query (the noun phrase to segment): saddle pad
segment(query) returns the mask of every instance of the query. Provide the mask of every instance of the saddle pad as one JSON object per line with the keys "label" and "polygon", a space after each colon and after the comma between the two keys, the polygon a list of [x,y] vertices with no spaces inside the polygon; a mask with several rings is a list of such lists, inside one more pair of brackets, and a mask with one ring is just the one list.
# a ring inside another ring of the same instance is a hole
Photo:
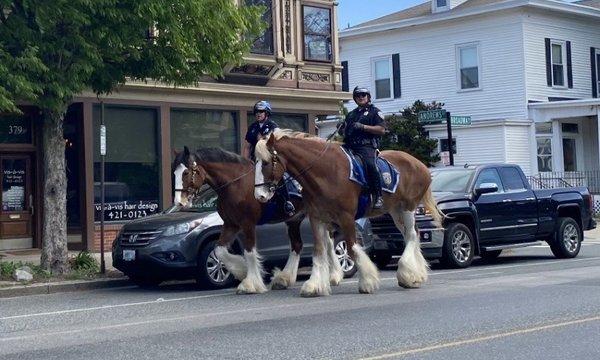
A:
{"label": "saddle pad", "polygon": [[[379,170],[382,187],[382,191],[390,193],[395,193],[399,184],[400,178],[399,172],[385,159],[381,157],[377,157],[377,165]],[[362,161],[349,150],[342,147],[341,149],[343,150],[349,161],[350,169],[349,179],[359,184],[364,187],[366,187],[367,183],[364,170],[362,165]]]}

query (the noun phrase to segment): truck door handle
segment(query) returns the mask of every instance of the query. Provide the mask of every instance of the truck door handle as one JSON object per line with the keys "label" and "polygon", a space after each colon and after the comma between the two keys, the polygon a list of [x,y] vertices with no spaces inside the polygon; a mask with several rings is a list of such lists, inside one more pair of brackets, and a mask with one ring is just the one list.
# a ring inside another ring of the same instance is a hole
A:
{"label": "truck door handle", "polygon": [[527,201],[532,201],[536,199],[534,197],[530,197],[525,199]]}
{"label": "truck door handle", "polygon": [[513,201],[510,199],[503,199],[502,202],[505,203],[509,203]]}

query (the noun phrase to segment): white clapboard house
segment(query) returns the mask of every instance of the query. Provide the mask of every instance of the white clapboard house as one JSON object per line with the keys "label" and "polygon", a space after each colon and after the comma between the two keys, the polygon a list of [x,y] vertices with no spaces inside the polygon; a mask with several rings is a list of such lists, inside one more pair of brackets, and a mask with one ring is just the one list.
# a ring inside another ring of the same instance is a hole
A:
{"label": "white clapboard house", "polygon": [[[472,116],[472,126],[452,128],[456,164],[494,162],[519,163],[527,174],[534,176],[558,177],[579,184],[585,183],[598,192],[600,183],[600,0],[588,0],[572,2],[553,0],[430,0],[420,5],[351,27],[340,32],[341,58],[344,66],[343,88],[351,91],[355,85],[364,85],[372,89],[374,103],[386,114],[398,112],[418,99],[445,103],[445,108],[454,115]],[[445,126],[429,126],[430,136],[440,139],[440,151],[449,149]]]}

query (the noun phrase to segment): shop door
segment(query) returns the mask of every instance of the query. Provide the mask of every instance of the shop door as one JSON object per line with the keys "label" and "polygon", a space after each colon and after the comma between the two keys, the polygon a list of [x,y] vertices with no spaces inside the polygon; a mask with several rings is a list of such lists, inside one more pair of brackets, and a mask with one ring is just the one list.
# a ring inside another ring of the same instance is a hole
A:
{"label": "shop door", "polygon": [[26,248],[30,248],[34,245],[32,243],[33,195],[31,189],[32,176],[31,169],[31,157],[28,155],[0,155],[0,188],[1,192],[0,225],[0,250]]}

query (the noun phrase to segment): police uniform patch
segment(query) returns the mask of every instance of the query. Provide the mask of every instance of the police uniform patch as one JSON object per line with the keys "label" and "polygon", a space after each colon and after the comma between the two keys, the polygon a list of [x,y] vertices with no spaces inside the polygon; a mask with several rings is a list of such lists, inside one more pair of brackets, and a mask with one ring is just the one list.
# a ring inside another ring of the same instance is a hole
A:
{"label": "police uniform patch", "polygon": [[378,116],[382,119],[384,119],[384,114],[380,111],[379,113],[378,111]]}
{"label": "police uniform patch", "polygon": [[382,175],[382,178],[385,185],[388,186],[391,184],[392,180],[391,174],[388,172],[384,172],[380,175]]}
{"label": "police uniform patch", "polygon": [[366,116],[367,116],[369,112],[367,111],[365,111],[363,115]]}

